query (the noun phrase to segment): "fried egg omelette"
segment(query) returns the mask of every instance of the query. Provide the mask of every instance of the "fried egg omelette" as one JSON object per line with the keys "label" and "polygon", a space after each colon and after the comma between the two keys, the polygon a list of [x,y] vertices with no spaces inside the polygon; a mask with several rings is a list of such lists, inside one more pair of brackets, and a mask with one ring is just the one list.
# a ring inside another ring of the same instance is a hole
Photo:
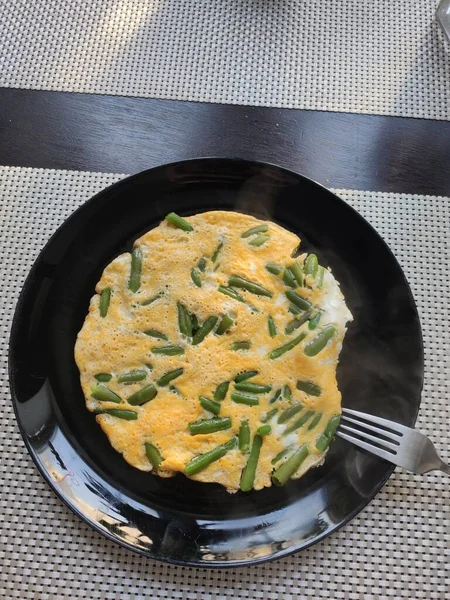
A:
{"label": "fried egg omelette", "polygon": [[347,322],[353,320],[332,271],[319,265],[315,254],[299,254],[300,237],[274,223],[231,211],[211,211],[184,218],[171,212],[162,223],[135,241],[133,252],[118,256],[104,270],[75,345],[75,357],[87,406],[117,452],[132,466],[166,478],[180,472],[197,481],[220,483],[230,492],[255,490],[296,479],[323,460],[340,420],[341,398],[336,379],[336,369]]}

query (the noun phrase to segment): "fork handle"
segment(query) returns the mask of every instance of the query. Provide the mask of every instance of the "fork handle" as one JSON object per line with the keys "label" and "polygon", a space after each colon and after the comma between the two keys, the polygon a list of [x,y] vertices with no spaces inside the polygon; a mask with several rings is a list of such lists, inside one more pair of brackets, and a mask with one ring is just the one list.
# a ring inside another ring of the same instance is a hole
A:
{"label": "fork handle", "polygon": [[448,465],[444,462],[441,459],[440,464],[437,468],[439,470],[449,475],[450,475],[450,465]]}

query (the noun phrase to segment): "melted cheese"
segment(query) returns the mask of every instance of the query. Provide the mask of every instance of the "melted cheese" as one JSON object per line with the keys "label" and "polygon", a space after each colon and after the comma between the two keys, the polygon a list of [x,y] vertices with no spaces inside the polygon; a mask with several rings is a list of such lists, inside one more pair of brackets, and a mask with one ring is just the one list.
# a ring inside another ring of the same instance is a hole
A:
{"label": "melted cheese", "polygon": [[[241,421],[247,419],[254,433],[266,413],[275,406],[280,411],[270,422],[273,428],[272,435],[264,437],[254,485],[256,490],[271,485],[272,459],[282,448],[308,443],[311,452],[294,477],[298,477],[324,458],[315,447],[315,441],[333,415],[340,413],[341,396],[337,386],[335,372],[347,322],[351,317],[337,283],[330,271],[326,272],[321,290],[309,280],[310,287],[297,288],[297,292],[324,312],[318,330],[310,331],[307,323],[290,335],[284,333],[285,326],[292,319],[282,279],[266,271],[265,264],[289,265],[300,241],[297,236],[273,223],[268,223],[270,239],[260,247],[249,245],[250,238],[241,238],[245,231],[264,222],[247,215],[233,212],[215,211],[195,215],[186,219],[193,227],[192,233],[178,229],[164,221],[135,242],[142,252],[143,262],[140,289],[134,294],[127,288],[132,255],[123,253],[105,268],[90,304],[89,311],[76,343],[75,354],[87,407],[91,412],[109,408],[135,410],[139,417],[133,421],[126,421],[107,414],[99,414],[95,417],[114,447],[132,466],[150,472],[152,467],[145,453],[145,442],[150,442],[158,448],[164,458],[157,475],[170,476],[183,469],[191,459],[212,449],[237,435]],[[214,390],[223,380],[232,382],[240,371],[259,370],[259,375],[248,381],[272,386],[272,393],[261,395],[259,407],[237,404],[230,399],[233,383],[221,406],[220,417],[232,418],[232,430],[194,436],[189,433],[188,423],[213,416],[200,407],[199,396],[213,397]],[[179,331],[176,301],[180,302],[203,323],[208,317],[229,314],[235,318],[234,326],[222,336],[211,333],[200,344],[193,346]],[[248,456],[235,448],[192,478],[199,481],[220,483],[230,491],[236,491]],[[289,435],[283,435],[286,425],[276,423],[278,415],[294,401],[299,401],[308,409],[322,413],[321,420],[313,430],[308,430],[308,425]],[[173,382],[177,391],[161,386],[155,398],[141,406],[128,406],[126,399],[144,386],[156,381],[164,374],[180,367],[185,371]],[[239,302],[219,292],[219,285],[227,286],[229,276],[237,274],[274,292],[272,298],[259,296],[238,289],[247,302]],[[307,357],[303,351],[304,344],[317,335],[321,325],[334,323],[339,331],[316,357]],[[123,399],[120,404],[100,402],[92,397],[91,390],[96,384],[95,373],[112,373],[112,379],[105,385]],[[305,341],[275,360],[269,358],[270,351],[283,345],[302,331],[307,333]],[[146,380],[128,385],[117,383],[118,375],[136,369],[146,369]],[[152,354],[152,348],[169,344],[182,345],[186,352],[178,357]],[[297,390],[296,383],[298,379],[312,381],[323,389],[318,398]],[[196,287],[191,278],[191,270],[203,256],[207,261],[207,269],[201,274],[202,288]],[[99,313],[100,292],[111,287],[111,299],[107,315],[103,319]],[[293,400],[279,398],[274,405],[269,402],[275,391],[285,385],[291,386]],[[144,334],[149,328],[164,332],[170,342],[161,341]],[[251,341],[250,350],[232,351],[232,341]],[[268,335],[267,319],[269,314],[274,319],[278,334],[272,338]],[[224,244],[214,265],[210,260],[220,241]],[[158,299],[147,305],[142,304],[157,295]]]}

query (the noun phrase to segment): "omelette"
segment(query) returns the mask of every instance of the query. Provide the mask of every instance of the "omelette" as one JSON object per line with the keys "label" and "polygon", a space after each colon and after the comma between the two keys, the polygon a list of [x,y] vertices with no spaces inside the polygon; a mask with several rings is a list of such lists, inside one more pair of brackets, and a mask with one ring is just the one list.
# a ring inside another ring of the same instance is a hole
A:
{"label": "omelette", "polygon": [[87,406],[113,446],[131,466],[168,478],[180,472],[199,482],[216,482],[231,492],[257,490],[299,478],[312,467],[322,463],[340,420],[341,398],[336,379],[336,369],[347,323],[352,320],[338,283],[330,271],[319,264],[316,254],[300,254],[300,237],[276,224],[233,211],[211,211],[183,218],[171,212],[162,223],[135,241],[133,251],[116,257],[104,270],[75,345],[75,357]]}

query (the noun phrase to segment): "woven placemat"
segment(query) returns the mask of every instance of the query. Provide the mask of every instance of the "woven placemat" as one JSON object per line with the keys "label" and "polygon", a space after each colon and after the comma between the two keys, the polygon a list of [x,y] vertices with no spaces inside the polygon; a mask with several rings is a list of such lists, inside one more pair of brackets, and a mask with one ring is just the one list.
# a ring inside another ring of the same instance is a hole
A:
{"label": "woven placemat", "polygon": [[450,56],[446,55],[442,35],[434,17],[438,0],[191,0],[52,0],[46,3],[27,0],[12,0],[0,3],[1,38],[0,43],[0,86],[265,106],[380,114],[450,120]]}
{"label": "woven placemat", "polygon": [[[7,382],[7,341],[11,319],[20,288],[36,256],[50,235],[76,207],[102,188],[120,179],[121,175],[0,167],[0,338],[0,403],[2,418],[0,448],[1,500],[0,591],[1,597],[39,600],[84,598],[108,600],[144,598],[163,600],[211,600],[226,599],[297,600],[305,598],[378,600],[388,598],[443,600],[450,597],[448,570],[450,555],[450,480],[440,473],[416,476],[397,470],[373,502],[354,520],[331,537],[298,555],[257,567],[214,571],[163,565],[134,554],[105,539],[73,515],[56,497],[43,480],[26,452],[15,422]],[[426,378],[418,427],[432,438],[443,458],[449,460],[450,334],[450,256],[448,242],[450,198],[351,191],[339,191],[340,195],[365,216],[388,242],[406,272],[421,313],[426,355]]]}

